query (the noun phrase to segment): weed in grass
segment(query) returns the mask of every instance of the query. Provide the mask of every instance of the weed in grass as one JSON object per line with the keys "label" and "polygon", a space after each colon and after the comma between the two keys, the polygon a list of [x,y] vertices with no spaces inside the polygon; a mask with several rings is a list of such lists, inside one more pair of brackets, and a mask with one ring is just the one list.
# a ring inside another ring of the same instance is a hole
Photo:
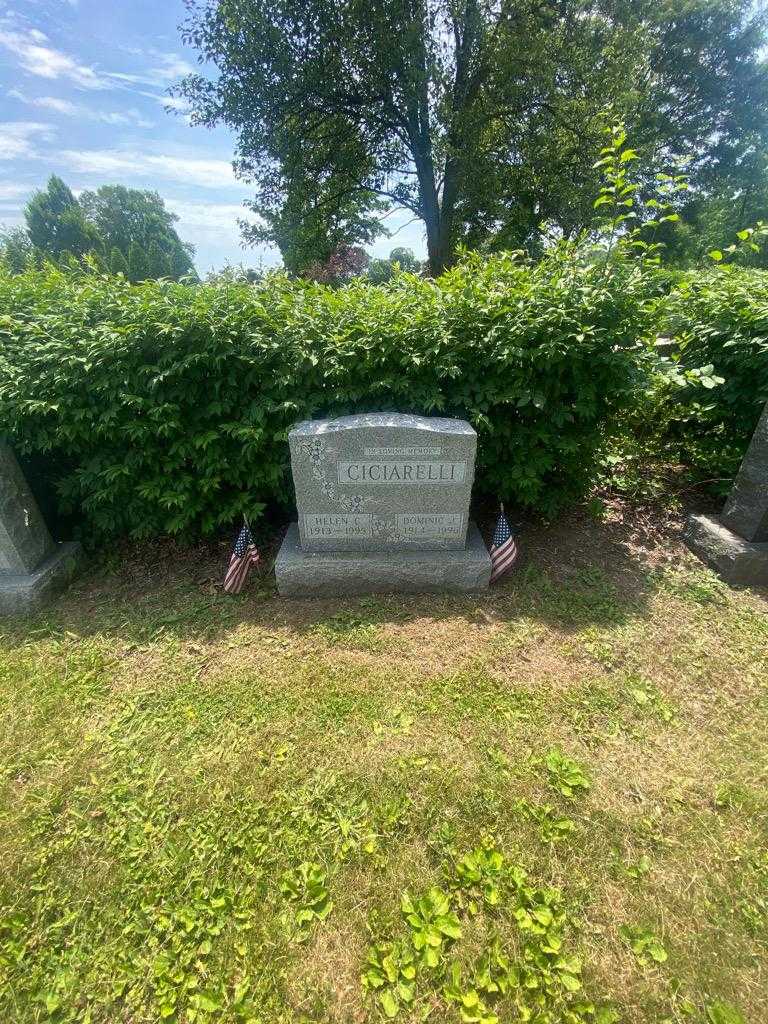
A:
{"label": "weed in grass", "polygon": [[605,631],[594,626],[590,626],[578,634],[571,648],[577,654],[586,653],[605,669],[610,670],[616,667],[620,660],[620,656],[618,652],[616,638]]}
{"label": "weed in grass", "polygon": [[616,734],[620,728],[619,715],[621,703],[617,698],[615,687],[608,686],[603,679],[595,680],[589,679],[581,686],[576,686],[567,691],[561,699],[562,713],[566,716],[572,727],[586,742],[593,746],[597,746],[605,742],[606,738]]}
{"label": "weed in grass", "polygon": [[487,749],[486,754],[487,759],[491,767],[495,773],[504,774],[508,775],[511,770],[511,762],[507,752],[494,744]]}
{"label": "weed in grass", "polygon": [[735,898],[735,910],[752,936],[764,945],[768,945],[768,850],[761,848],[756,850],[745,851],[735,867],[734,876],[729,887]]}
{"label": "weed in grass", "polygon": [[656,686],[648,680],[633,674],[626,676],[626,682],[627,692],[639,717],[652,716],[667,724],[672,723],[675,717],[675,712],[672,707],[662,695]]}
{"label": "weed in grass", "polygon": [[550,805],[537,805],[521,797],[514,805],[517,813],[536,824],[539,838],[543,843],[548,844],[558,842],[571,836],[575,830],[576,825],[573,819],[561,815]]}
{"label": "weed in grass", "polygon": [[717,1000],[707,1005],[707,1019],[710,1024],[747,1024],[740,1011],[734,1005]]}
{"label": "weed in grass", "polygon": [[634,861],[626,859],[622,859],[618,850],[613,850],[612,870],[615,877],[622,880],[626,880],[639,881],[646,878],[650,874],[652,865],[650,859],[646,854],[642,854],[638,859]]}
{"label": "weed in grass", "polygon": [[[280,883],[280,891],[293,907],[293,918],[298,931],[298,937],[302,940],[307,938],[311,925],[317,921],[323,921],[334,907],[326,885],[326,873],[320,865],[314,862],[302,862],[299,866],[284,873]],[[370,848],[370,839],[366,845]]]}
{"label": "weed in grass", "polygon": [[587,792],[591,789],[591,783],[584,766],[564,753],[558,748],[553,748],[545,755],[543,762],[547,772],[549,785],[558,792],[569,799]]}
{"label": "weed in grass", "polygon": [[392,708],[385,721],[377,721],[373,723],[373,733],[378,736],[389,735],[410,735],[415,719],[413,715],[409,714],[400,706]]}
{"label": "weed in grass", "polygon": [[[434,1008],[437,999],[456,1006],[462,1021],[472,1024],[498,1024],[505,1009],[513,1012],[519,1020],[598,1022],[605,1024],[619,1020],[614,1011],[576,997],[582,988],[580,958],[564,950],[565,934],[570,922],[558,890],[532,886],[524,869],[508,861],[491,838],[465,855],[454,855],[443,866],[444,886],[432,886],[418,899],[404,893],[400,907],[408,930],[399,938],[373,942],[360,980],[388,1018],[395,1018],[403,1007]],[[481,954],[468,963],[459,957],[464,930],[462,918],[478,919],[485,938]],[[497,929],[505,922],[515,927],[516,944],[506,948]]]}
{"label": "weed in grass", "polygon": [[652,963],[661,964],[668,960],[668,953],[661,940],[649,929],[639,926],[622,925],[619,929],[619,935],[624,942],[643,966],[648,966]]}
{"label": "weed in grass", "polygon": [[663,588],[681,600],[701,605],[725,605],[729,603],[729,591],[727,586],[713,571],[703,568],[695,570],[670,570],[662,575],[660,582]]}
{"label": "weed in grass", "polygon": [[714,806],[721,811],[760,811],[760,802],[749,788],[738,782],[726,781],[717,786],[713,800]]}
{"label": "weed in grass", "polygon": [[[270,804],[224,803],[213,814],[196,821],[158,797],[163,779],[132,758],[132,748],[120,742],[115,751],[120,757],[119,776],[106,786],[96,816],[78,809],[77,802],[88,798],[89,786],[75,792],[75,803],[63,822],[42,814],[37,829],[38,864],[24,901],[9,922],[3,921],[3,956],[17,994],[54,1008],[60,1020],[84,1020],[85,1007],[126,1005],[140,1020],[151,1007],[158,1019],[206,1020],[225,1009],[232,1021],[254,1020],[257,1010],[249,993],[255,982],[247,965],[258,920],[280,912],[263,880],[281,870],[279,890],[290,911],[292,936],[302,939],[329,914],[331,903],[324,869],[305,855],[322,851],[337,864],[364,851],[374,836],[387,836],[398,814],[386,805],[377,820],[366,803],[332,779],[274,793]],[[60,915],[56,866],[68,849],[79,849],[86,840],[90,848],[110,853],[117,870],[113,868],[111,884],[122,909],[115,934],[104,944],[101,931],[92,932],[93,903],[87,899],[76,912]],[[44,941],[41,945],[27,922],[48,919]],[[229,950],[236,949],[236,982],[223,967]],[[271,986],[260,994],[268,1007],[277,995]],[[218,860],[225,849],[228,861]]]}

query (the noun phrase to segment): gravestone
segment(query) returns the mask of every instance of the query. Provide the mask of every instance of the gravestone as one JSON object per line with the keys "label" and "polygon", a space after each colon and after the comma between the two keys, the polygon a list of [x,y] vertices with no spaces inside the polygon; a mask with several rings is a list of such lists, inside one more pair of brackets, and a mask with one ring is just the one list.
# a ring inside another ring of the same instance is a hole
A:
{"label": "gravestone", "polygon": [[0,442],[0,614],[23,614],[33,610],[64,585],[72,575],[80,553],[80,545],[75,543],[57,544],[52,539],[13,452],[6,444]]}
{"label": "gravestone", "polygon": [[712,566],[729,582],[751,585],[768,586],[768,403],[766,403],[729,497],[719,518],[700,515],[690,517],[686,530],[686,541],[691,549]]}
{"label": "gravestone", "polygon": [[395,413],[369,413],[330,420],[304,421],[288,434],[299,522],[290,526],[275,565],[279,593],[290,596],[398,591],[469,590],[488,586],[490,559],[477,527],[468,520],[477,442],[476,432],[466,421]]}

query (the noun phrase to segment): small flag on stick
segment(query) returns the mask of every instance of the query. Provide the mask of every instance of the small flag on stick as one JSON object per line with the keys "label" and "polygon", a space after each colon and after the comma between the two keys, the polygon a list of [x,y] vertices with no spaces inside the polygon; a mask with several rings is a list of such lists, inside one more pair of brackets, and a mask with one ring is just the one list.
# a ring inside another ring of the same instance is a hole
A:
{"label": "small flag on stick", "polygon": [[260,557],[252,538],[248,523],[246,519],[235,544],[223,585],[225,592],[233,594],[240,593],[245,583],[252,565],[258,564]]}
{"label": "small flag on stick", "polygon": [[513,533],[504,512],[504,508],[502,503],[499,518],[496,525],[490,549],[491,563],[491,571],[490,582],[492,583],[508,572],[514,565],[520,553]]}

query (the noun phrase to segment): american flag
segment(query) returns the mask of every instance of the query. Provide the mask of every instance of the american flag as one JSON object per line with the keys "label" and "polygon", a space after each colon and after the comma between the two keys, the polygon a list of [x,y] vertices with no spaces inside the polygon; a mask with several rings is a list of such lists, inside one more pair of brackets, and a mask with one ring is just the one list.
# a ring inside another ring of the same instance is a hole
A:
{"label": "american flag", "polygon": [[501,513],[497,522],[490,549],[491,563],[491,571],[490,582],[493,582],[511,569],[517,560],[519,552],[514,535],[507,520],[502,506]]}
{"label": "american flag", "polygon": [[260,558],[259,553],[253,541],[248,524],[244,523],[237,540],[233,551],[223,585],[225,592],[233,594],[240,593],[244,585],[252,565],[258,564]]}

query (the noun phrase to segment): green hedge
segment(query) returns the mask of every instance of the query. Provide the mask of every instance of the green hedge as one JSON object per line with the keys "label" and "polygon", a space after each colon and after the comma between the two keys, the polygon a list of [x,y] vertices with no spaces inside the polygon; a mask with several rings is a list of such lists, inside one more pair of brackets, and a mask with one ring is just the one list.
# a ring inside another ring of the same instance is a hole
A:
{"label": "green hedge", "polygon": [[723,380],[716,387],[702,388],[691,374],[685,385],[670,389],[667,407],[666,439],[678,445],[678,455],[701,475],[720,480],[726,490],[740,463],[768,396],[768,275],[765,271],[735,267],[717,267],[707,270],[692,272],[681,278],[659,306],[656,322],[659,332],[672,338],[676,346],[679,367],[685,372],[711,366],[711,374]]}
{"label": "green hedge", "polygon": [[0,422],[18,451],[47,459],[64,507],[75,510],[88,537],[210,534],[245,511],[255,517],[266,504],[291,505],[293,498],[286,437],[295,420],[373,410],[409,411],[469,418],[479,433],[477,489],[549,516],[585,491],[592,477],[597,446],[636,386],[635,344],[643,331],[644,276],[636,266],[618,261],[608,269],[583,264],[561,249],[534,266],[505,255],[487,261],[471,258],[436,282],[403,275],[385,288],[359,283],[337,290],[273,275],[260,285],[187,286],[160,281],[131,287],[121,279],[46,270],[0,278]]}

